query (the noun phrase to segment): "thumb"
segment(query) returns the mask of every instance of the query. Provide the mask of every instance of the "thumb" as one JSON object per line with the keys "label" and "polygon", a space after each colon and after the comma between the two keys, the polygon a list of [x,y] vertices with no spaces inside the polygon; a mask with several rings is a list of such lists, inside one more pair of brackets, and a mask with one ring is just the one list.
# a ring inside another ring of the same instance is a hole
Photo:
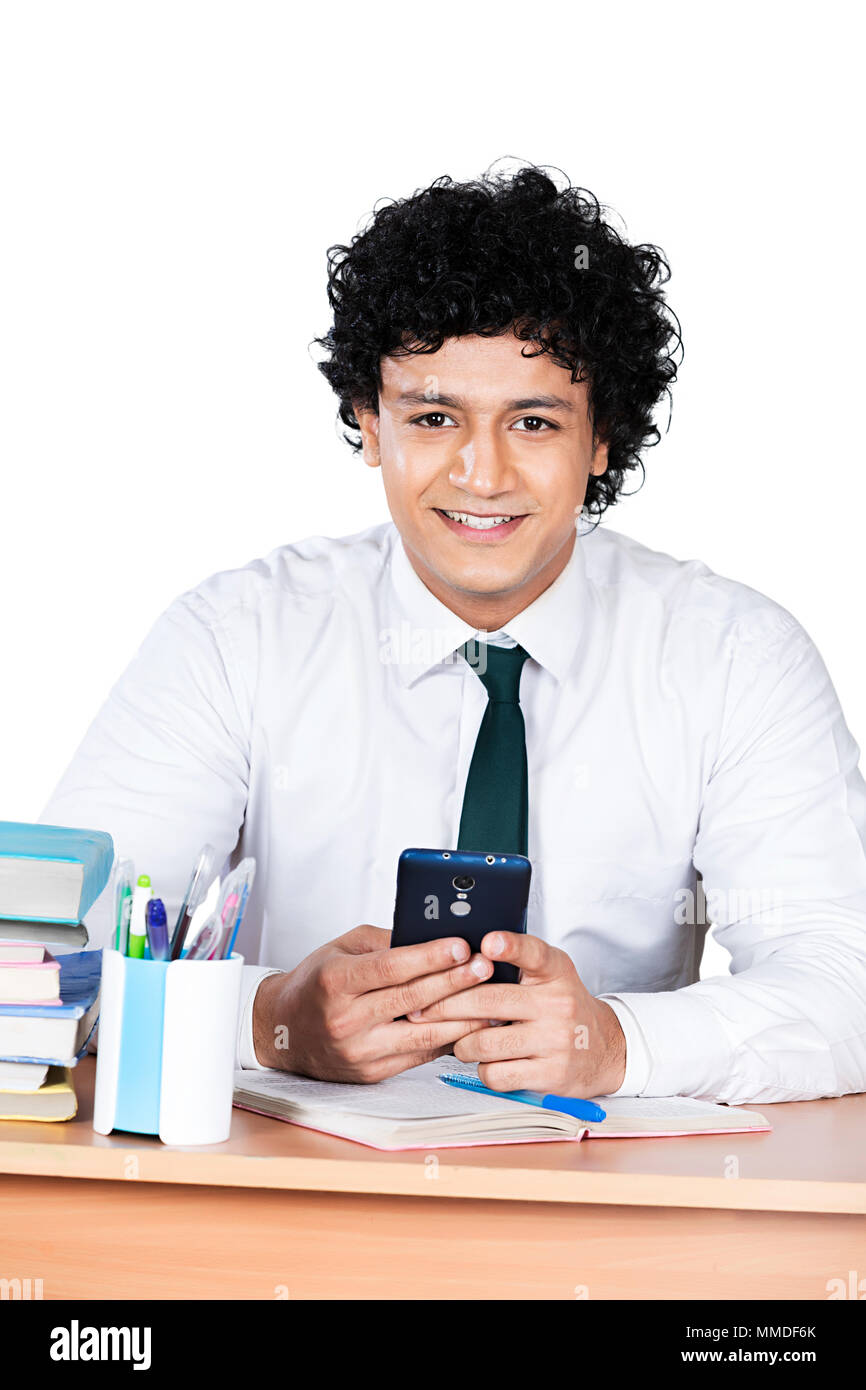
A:
{"label": "thumb", "polygon": [[561,953],[539,937],[520,933],[497,931],[486,934],[480,945],[481,952],[491,960],[512,963],[521,969],[521,983],[551,979],[559,973],[559,964],[557,958]]}

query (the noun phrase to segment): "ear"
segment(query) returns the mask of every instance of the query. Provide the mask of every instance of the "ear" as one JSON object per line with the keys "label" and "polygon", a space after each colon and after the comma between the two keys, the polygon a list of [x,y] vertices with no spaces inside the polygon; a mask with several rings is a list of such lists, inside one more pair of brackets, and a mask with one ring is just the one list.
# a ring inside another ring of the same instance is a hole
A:
{"label": "ear", "polygon": [[606,472],[608,464],[608,444],[597,440],[594,445],[592,460],[590,467],[590,474],[597,476],[601,476]]}
{"label": "ear", "polygon": [[362,408],[353,404],[354,413],[359,425],[362,443],[362,454],[365,464],[370,467],[379,467],[381,462],[379,444],[379,417],[378,412],[368,407]]}

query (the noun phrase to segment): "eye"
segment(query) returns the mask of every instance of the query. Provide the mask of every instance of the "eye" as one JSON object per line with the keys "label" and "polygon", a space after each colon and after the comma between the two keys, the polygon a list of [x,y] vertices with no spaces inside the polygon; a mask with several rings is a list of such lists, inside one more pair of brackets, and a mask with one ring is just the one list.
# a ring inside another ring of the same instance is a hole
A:
{"label": "eye", "polygon": [[453,420],[442,412],[430,412],[419,417],[415,417],[410,423],[414,425],[419,425],[423,428],[430,429],[440,429],[445,425],[449,423],[454,424]]}
{"label": "eye", "polygon": [[518,420],[513,427],[521,432],[530,432],[532,433],[543,432],[547,430],[555,430],[559,428],[555,423],[536,416],[526,416]]}

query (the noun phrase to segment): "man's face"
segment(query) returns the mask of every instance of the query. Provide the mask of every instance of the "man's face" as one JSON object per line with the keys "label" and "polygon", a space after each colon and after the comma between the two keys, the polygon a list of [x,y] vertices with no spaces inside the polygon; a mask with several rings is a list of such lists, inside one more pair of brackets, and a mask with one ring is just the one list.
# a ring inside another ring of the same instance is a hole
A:
{"label": "man's face", "polygon": [[576,517],[582,506],[590,473],[603,474],[607,464],[607,446],[593,443],[585,383],[572,384],[569,373],[547,354],[523,356],[523,343],[510,334],[491,338],[476,336],[448,339],[438,352],[384,359],[378,412],[358,411],[366,463],[381,467],[388,504],[412,565],[435,594],[456,611],[480,604],[517,613],[542,592],[565,566],[573,548]]}

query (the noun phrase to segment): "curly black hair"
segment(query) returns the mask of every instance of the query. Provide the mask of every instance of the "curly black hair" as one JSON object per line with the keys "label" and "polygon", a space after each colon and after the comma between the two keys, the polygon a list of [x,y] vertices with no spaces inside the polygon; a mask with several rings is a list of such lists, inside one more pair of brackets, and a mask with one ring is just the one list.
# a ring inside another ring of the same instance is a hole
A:
{"label": "curly black hair", "polygon": [[541,167],[525,166],[510,176],[487,174],[477,181],[457,183],[445,175],[411,197],[379,206],[369,226],[347,245],[332,246],[328,251],[329,297],[334,322],[326,336],[315,340],[326,352],[319,366],[339,398],[339,414],[353,448],[361,448],[355,405],[378,410],[381,358],[405,352],[436,352],[448,337],[468,335],[496,336],[510,330],[527,343],[526,355],[545,351],[570,372],[572,382],[586,380],[595,439],[608,443],[607,473],[590,477],[585,502],[586,513],[597,517],[620,496],[626,473],[642,467],[640,451],[659,442],[660,435],[652,420],[654,409],[675,379],[682,346],[679,323],[661,291],[671,272],[662,250],[652,245],[630,246],[602,216],[602,206],[590,191],[568,184],[561,189]]}

